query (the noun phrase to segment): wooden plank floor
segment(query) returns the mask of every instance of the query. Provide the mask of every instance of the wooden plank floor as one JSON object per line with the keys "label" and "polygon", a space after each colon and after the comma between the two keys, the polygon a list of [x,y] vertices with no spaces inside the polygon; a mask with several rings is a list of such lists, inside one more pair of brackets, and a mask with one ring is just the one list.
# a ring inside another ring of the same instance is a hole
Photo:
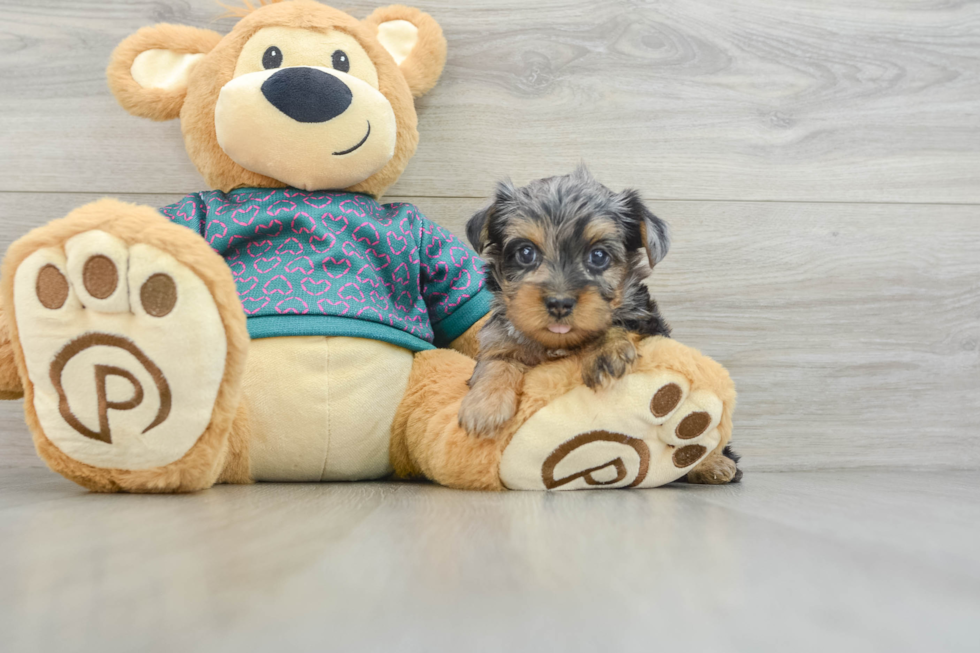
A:
{"label": "wooden plank floor", "polygon": [[656,651],[976,651],[980,618],[980,561],[975,550],[980,534],[980,472],[920,473],[860,472],[759,473],[730,488],[679,486],[636,492],[520,493],[464,493],[426,485],[358,484],[227,486],[191,496],[93,496],[44,470],[6,471],[0,481],[0,651],[146,651]]}

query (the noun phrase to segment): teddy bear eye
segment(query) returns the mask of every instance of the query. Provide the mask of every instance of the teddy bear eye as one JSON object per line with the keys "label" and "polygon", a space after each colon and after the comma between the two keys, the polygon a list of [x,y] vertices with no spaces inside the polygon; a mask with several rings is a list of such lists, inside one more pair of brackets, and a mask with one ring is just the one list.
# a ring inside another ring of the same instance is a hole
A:
{"label": "teddy bear eye", "polygon": [[271,69],[278,68],[282,65],[283,57],[281,50],[275,46],[270,46],[265,52],[263,56],[262,62],[265,69]]}
{"label": "teddy bear eye", "polygon": [[346,53],[341,50],[336,50],[332,56],[332,64],[334,69],[345,73],[349,71],[350,67],[350,62]]}

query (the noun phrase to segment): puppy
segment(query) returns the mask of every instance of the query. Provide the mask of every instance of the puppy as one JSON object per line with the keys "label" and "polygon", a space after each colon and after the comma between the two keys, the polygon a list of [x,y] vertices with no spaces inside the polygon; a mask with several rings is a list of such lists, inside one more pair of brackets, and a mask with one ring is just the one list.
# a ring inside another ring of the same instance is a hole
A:
{"label": "puppy", "polygon": [[616,193],[596,181],[583,166],[571,174],[538,180],[519,189],[509,182],[500,182],[490,203],[470,219],[466,228],[468,239],[486,262],[488,287],[495,293],[491,313],[479,334],[480,347],[475,370],[459,413],[460,425],[473,435],[489,437],[514,416],[525,371],[545,361],[574,354],[582,357],[582,381],[593,390],[625,375],[637,356],[635,344],[644,336],[669,336],[670,331],[643,281],[669,251],[668,226],[647,209],[634,189]]}

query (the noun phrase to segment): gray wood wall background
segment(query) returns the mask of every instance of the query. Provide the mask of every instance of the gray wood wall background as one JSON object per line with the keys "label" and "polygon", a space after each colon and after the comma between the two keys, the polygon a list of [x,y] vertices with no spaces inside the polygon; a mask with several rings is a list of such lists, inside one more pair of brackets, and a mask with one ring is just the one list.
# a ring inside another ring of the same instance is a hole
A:
{"label": "gray wood wall background", "polygon": [[[637,187],[673,229],[675,246],[654,277],[654,289],[678,338],[728,365],[740,389],[735,439],[749,470],[873,467],[977,469],[980,460],[980,2],[949,0],[519,0],[418,0],[442,24],[450,45],[444,79],[418,105],[422,140],[417,155],[387,199],[414,202],[430,217],[457,231],[501,176],[520,182],[568,171],[583,160],[612,188]],[[174,21],[226,32],[233,23],[212,0],[3,0],[0,8],[0,248],[32,228],[105,194],[159,206],[205,186],[186,156],[177,122],[160,124],[132,118],[116,105],[103,80],[107,58],[118,41],[145,24]],[[20,401],[0,405],[0,467],[40,466],[23,423]],[[377,5],[358,0],[338,5],[363,18]]]}

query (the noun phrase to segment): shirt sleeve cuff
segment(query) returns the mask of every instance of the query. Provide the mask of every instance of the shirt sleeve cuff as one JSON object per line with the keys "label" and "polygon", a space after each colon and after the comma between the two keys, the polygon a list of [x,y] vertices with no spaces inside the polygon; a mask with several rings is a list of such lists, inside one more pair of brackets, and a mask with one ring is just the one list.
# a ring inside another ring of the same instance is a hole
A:
{"label": "shirt sleeve cuff", "polygon": [[456,308],[452,313],[433,325],[434,337],[434,344],[438,347],[444,347],[463,334],[474,324],[486,315],[490,310],[492,293],[485,288]]}

